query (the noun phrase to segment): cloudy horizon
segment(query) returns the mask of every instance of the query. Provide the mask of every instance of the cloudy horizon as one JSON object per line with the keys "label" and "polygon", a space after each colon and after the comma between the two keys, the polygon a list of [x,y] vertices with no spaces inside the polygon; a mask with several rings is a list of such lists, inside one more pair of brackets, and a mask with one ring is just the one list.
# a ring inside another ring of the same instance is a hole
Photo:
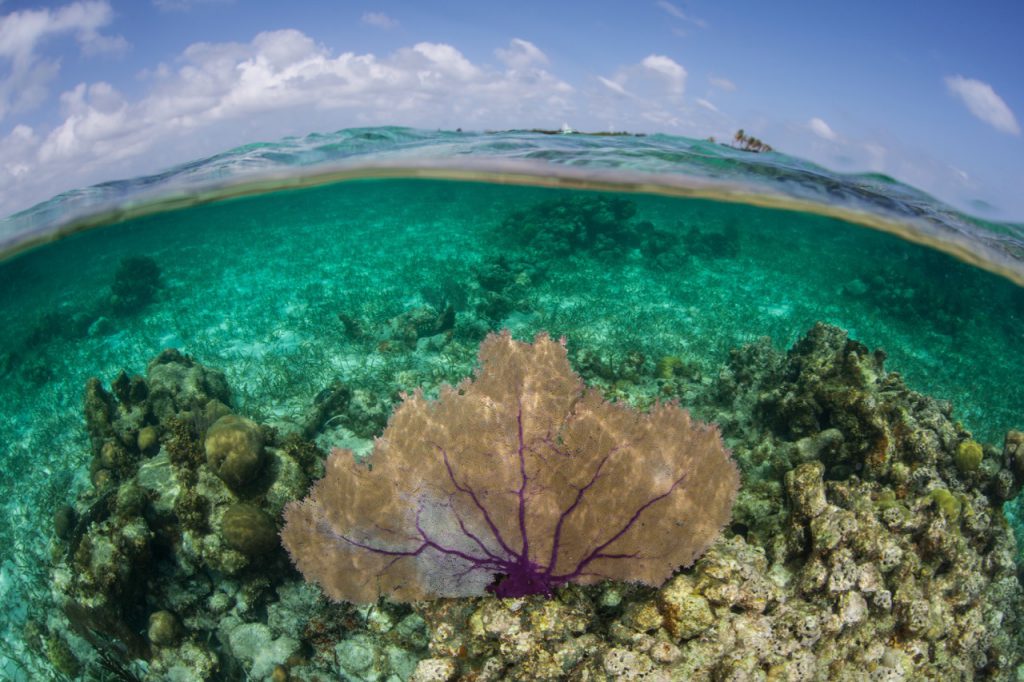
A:
{"label": "cloudy horizon", "polygon": [[[992,31],[1000,17],[983,17],[958,29],[962,42],[929,42],[927,35],[896,41],[904,24],[925,21],[917,15],[891,16],[884,31],[874,25],[871,5],[846,25],[851,38],[819,36],[835,10],[806,11],[803,28],[782,23],[764,26],[764,37],[748,24],[775,20],[761,9],[743,10],[744,23],[735,23],[725,7],[659,0],[634,11],[597,7],[584,19],[567,7],[552,10],[544,23],[528,20],[528,3],[488,22],[466,2],[442,2],[431,13],[408,3],[367,2],[363,7],[314,10],[218,0],[162,0],[133,4],[107,0],[19,3],[0,3],[0,216],[25,209],[62,191],[153,172],[244,144],[355,126],[388,125],[451,129],[559,128],[564,122],[579,130],[622,130],[727,139],[740,127],[784,152],[842,172],[885,173],[967,211],[1001,219],[1024,220],[1024,169],[1018,111],[1024,103],[1021,83],[1004,57],[1013,31]],[[856,60],[840,57],[846,40],[863,50]],[[780,48],[788,30],[806,44]]]}

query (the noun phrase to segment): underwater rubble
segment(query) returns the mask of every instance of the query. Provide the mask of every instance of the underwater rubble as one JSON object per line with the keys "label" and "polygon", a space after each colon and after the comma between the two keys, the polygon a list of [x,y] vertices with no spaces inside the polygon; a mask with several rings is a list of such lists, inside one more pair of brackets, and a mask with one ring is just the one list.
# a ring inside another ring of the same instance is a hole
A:
{"label": "underwater rubble", "polygon": [[721,232],[705,232],[693,225],[687,226],[677,223],[672,230],[656,226],[651,221],[635,219],[638,209],[636,202],[620,197],[574,197],[543,201],[524,209],[514,211],[501,222],[495,237],[530,255],[533,262],[542,263],[558,258],[584,254],[600,259],[617,259],[635,250],[656,268],[677,269],[693,256],[708,258],[733,258],[739,253],[741,245],[736,224],[727,224]]}
{"label": "underwater rubble", "polygon": [[[843,330],[819,323],[784,354],[763,340],[738,349],[686,407],[718,424],[741,470],[741,486],[729,527],[692,567],[678,572],[659,588],[616,582],[561,587],[554,595],[499,599],[493,596],[357,606],[329,601],[293,568],[278,539],[284,505],[303,496],[322,472],[326,455],[313,440],[323,425],[340,413],[351,423],[380,422],[357,414],[366,404],[352,398],[359,387],[333,386],[293,433],[282,433],[235,412],[225,375],[175,350],[164,351],[148,365],[145,376],[119,374],[107,388],[96,378],[86,386],[85,416],[92,449],[91,488],[54,514],[52,599],[57,607],[29,623],[27,637],[62,675],[78,679],[199,680],[681,680],[814,680],[1017,679],[1024,660],[1024,602],[1014,537],[1000,507],[1024,484],[1024,432],[1010,431],[1000,446],[979,443],[955,420],[951,404],[918,394],[884,366],[884,355],[848,338]],[[667,359],[631,379],[673,399],[691,370]],[[414,320],[404,320],[411,344],[419,337]],[[512,277],[493,286],[515,286]]]}

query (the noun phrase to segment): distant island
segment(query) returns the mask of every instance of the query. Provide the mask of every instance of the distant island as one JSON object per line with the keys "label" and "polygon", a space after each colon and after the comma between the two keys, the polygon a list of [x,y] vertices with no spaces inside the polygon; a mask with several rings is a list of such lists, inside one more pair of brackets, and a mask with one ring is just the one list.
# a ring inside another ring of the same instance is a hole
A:
{"label": "distant island", "polygon": [[[746,135],[744,129],[739,129],[733,137],[733,142],[729,144],[723,143],[719,143],[725,146],[743,151],[757,153],[774,151],[774,148],[755,137]],[[713,136],[708,138],[708,142],[717,143],[716,139]]]}

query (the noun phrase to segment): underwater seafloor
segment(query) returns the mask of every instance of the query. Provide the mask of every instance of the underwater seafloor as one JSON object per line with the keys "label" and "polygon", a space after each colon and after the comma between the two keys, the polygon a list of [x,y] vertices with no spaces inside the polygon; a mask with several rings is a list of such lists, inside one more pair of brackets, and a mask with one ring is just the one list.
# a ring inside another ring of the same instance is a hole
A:
{"label": "underwater seafloor", "polygon": [[[830,216],[732,201],[416,178],[373,178],[267,191],[137,215],[27,250],[0,263],[2,500],[0,676],[11,679],[198,680],[1006,679],[1024,679],[1024,563],[1012,528],[1024,466],[1024,288],[937,250]],[[365,605],[331,602],[296,570],[278,540],[284,506],[304,496],[336,446],[367,456],[404,394],[421,387],[428,396],[473,374],[480,342],[502,328],[526,342],[542,331],[564,338],[573,370],[608,399],[642,409],[674,399],[700,420],[716,423],[741,472],[732,519],[706,553],[658,587],[613,580],[512,599],[483,596]],[[235,420],[248,457],[231,470],[210,446],[221,420]]]}

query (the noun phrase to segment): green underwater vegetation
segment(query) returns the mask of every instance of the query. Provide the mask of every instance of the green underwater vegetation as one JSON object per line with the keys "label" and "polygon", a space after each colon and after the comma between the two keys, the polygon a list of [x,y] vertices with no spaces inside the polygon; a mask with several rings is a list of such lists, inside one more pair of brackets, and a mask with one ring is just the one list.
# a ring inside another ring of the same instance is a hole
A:
{"label": "green underwater vegetation", "polygon": [[[1024,288],[939,251],[832,217],[709,199],[406,178],[360,180],[258,193],[130,218],[70,236],[0,262],[2,499],[3,675],[13,679],[270,680],[807,679],[1017,679],[1024,664],[1022,559],[1011,525],[1024,476]],[[364,604],[331,601],[296,570],[279,541],[284,509],[322,478],[330,450],[347,449],[371,469],[373,447],[405,395],[421,388],[429,399],[474,373],[481,341],[502,328],[523,342],[542,332],[564,340],[571,369],[609,401],[645,411],[674,400],[699,420],[716,424],[739,469],[740,486],[729,524],[701,557],[659,585],[606,579],[513,598],[482,596]]]}

